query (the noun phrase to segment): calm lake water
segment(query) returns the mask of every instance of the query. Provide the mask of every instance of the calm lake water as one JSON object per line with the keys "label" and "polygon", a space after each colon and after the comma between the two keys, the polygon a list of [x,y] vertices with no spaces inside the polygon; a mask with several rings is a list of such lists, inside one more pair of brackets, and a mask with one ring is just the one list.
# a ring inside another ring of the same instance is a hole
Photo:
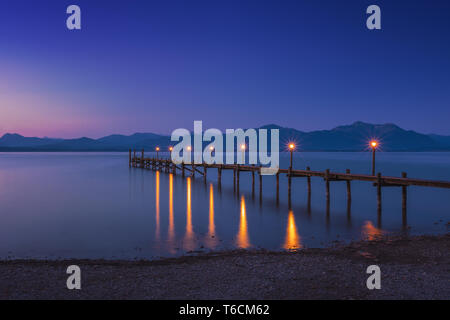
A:
{"label": "calm lake water", "polygon": [[[407,227],[402,226],[401,201],[401,188],[383,188],[383,210],[381,218],[377,215],[376,190],[369,182],[352,182],[352,203],[350,213],[347,207],[346,186],[344,182],[331,182],[331,208],[327,215],[325,196],[325,183],[319,178],[313,178],[311,203],[308,207],[306,178],[293,179],[292,210],[287,206],[287,181],[285,177],[280,178],[280,204],[275,203],[275,177],[264,176],[262,200],[259,196],[258,178],[254,196],[251,187],[251,173],[241,173],[240,195],[233,190],[232,171],[224,171],[222,179],[222,189],[218,188],[216,181],[217,170],[209,169],[207,183],[199,175],[195,179],[128,167],[128,153],[0,153],[0,258],[40,258],[53,259],[64,258],[149,259],[215,250],[242,248],[261,248],[279,250],[326,246],[336,241],[348,241],[362,239],[373,239],[384,233],[434,234],[447,232],[450,219],[450,190],[418,187],[408,188],[408,206]],[[376,169],[386,175],[400,176],[402,171],[406,171],[409,177],[450,180],[450,153],[378,153]],[[371,153],[299,153],[294,155],[294,168],[303,169],[308,165],[313,170],[345,171],[348,167],[355,173],[370,173]],[[281,167],[288,168],[289,154],[281,154]]]}

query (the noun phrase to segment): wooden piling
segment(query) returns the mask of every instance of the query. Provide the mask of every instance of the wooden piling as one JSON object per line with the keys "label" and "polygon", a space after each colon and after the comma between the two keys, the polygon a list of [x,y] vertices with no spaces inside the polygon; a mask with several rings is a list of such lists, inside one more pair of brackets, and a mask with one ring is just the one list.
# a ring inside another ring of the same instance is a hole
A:
{"label": "wooden piling", "polygon": [[[350,202],[351,202],[352,195],[351,194],[351,184],[350,180],[348,180],[346,181],[347,189],[347,201]],[[350,174],[350,169],[346,169],[346,173],[349,174]]]}
{"label": "wooden piling", "polygon": [[241,165],[237,164],[236,175],[237,192],[239,195],[240,180],[239,182],[240,174],[240,166]]}
{"label": "wooden piling", "polygon": [[[407,224],[407,186],[402,186],[402,222],[403,226],[406,226]],[[402,172],[402,178],[407,178],[407,174],[406,172]]]}
{"label": "wooden piling", "polygon": [[219,168],[218,166],[218,185],[221,186],[222,170],[222,166],[221,164]]}
{"label": "wooden piling", "polygon": [[330,191],[329,176],[330,170],[328,169],[326,169],[325,174],[326,193],[326,198],[327,206],[329,206],[330,200]]}
{"label": "wooden piling", "polygon": [[[308,194],[309,199],[311,196],[311,176],[308,175],[307,178]],[[310,167],[307,167],[306,170],[309,171],[310,171]]]}
{"label": "wooden piling", "polygon": [[129,167],[131,167],[132,160],[131,149],[129,149]]}
{"label": "wooden piling", "polygon": [[[255,187],[255,172],[256,171],[252,170],[252,193],[254,193]],[[251,166],[254,167],[254,164]]]}
{"label": "wooden piling", "polygon": [[276,202],[278,205],[279,201],[279,173],[277,173],[276,176]]}
{"label": "wooden piling", "polygon": [[[291,198],[291,186],[292,180],[291,173],[292,169],[293,168],[289,167],[288,172],[288,200],[290,204]],[[292,152],[291,153],[292,155]]]}
{"label": "wooden piling", "polygon": [[203,174],[204,178],[204,182],[206,182],[207,178],[207,167],[206,163],[203,164],[204,172],[204,176]]}
{"label": "wooden piling", "polygon": [[140,163],[142,169],[144,166],[144,149],[142,149]]}
{"label": "wooden piling", "polygon": [[133,166],[136,167],[136,150],[133,150]]}
{"label": "wooden piling", "polygon": [[259,176],[259,187],[260,199],[262,196],[262,176],[261,172],[262,174],[261,170],[262,168],[260,165]]}
{"label": "wooden piling", "polygon": [[381,215],[382,205],[382,193],[381,195],[382,182],[381,173],[378,173],[377,176],[377,209],[378,215]]}
{"label": "wooden piling", "polygon": [[182,176],[184,179],[185,175],[185,167],[184,160],[181,165]]}

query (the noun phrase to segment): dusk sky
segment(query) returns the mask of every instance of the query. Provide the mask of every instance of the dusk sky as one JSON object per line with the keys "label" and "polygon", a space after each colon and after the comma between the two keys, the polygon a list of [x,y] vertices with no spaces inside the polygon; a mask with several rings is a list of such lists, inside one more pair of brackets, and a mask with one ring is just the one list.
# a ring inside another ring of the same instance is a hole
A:
{"label": "dusk sky", "polygon": [[[38,0],[1,0],[0,13],[0,133],[13,132],[29,136],[45,136],[69,138],[84,136],[95,138],[115,133],[151,132],[168,134],[174,129],[181,127],[193,129],[193,120],[203,120],[204,127],[230,128],[253,127],[273,123],[306,131],[331,128],[359,120],[374,123],[394,123],[404,128],[426,133],[450,134],[450,1],[364,1],[300,1],[231,0],[185,1]],[[80,5],[82,13],[82,30],[71,31],[66,28],[66,7],[72,4]],[[381,7],[382,29],[370,31],[366,27],[366,7],[374,3]]]}

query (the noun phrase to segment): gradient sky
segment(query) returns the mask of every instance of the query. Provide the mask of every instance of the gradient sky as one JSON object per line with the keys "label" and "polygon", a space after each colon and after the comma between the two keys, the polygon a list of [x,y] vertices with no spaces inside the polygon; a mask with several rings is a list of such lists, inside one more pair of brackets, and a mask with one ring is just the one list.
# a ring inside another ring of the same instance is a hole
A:
{"label": "gradient sky", "polygon": [[[450,134],[450,1],[379,1],[351,0],[339,1],[195,0],[188,1],[34,0],[1,0],[0,16],[0,134],[15,132],[29,136],[74,137],[87,136],[95,138],[114,133],[152,132],[167,133],[178,127],[193,128],[193,120],[203,120],[205,127],[229,128],[252,127],[273,123],[306,131],[329,128],[359,120],[376,123],[394,122],[404,128],[426,133]],[[370,31],[365,27],[366,7],[371,4],[380,5],[382,13],[382,30]],[[66,7],[71,4],[80,5],[82,12],[82,31],[69,31],[66,27]]]}

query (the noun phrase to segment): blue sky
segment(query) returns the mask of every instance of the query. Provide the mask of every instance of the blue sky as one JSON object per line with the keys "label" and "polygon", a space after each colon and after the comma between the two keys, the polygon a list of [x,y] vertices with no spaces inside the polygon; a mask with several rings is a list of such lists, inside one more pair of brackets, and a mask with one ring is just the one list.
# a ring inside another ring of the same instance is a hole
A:
{"label": "blue sky", "polygon": [[[450,1],[300,1],[235,0],[223,1],[163,1],[49,0],[45,1],[3,0],[0,17],[0,133],[15,132],[33,136],[76,137],[83,136],[98,137],[114,133],[152,132],[167,133],[178,127],[192,128],[194,120],[203,120],[204,127],[230,128],[253,127],[274,123],[306,131],[330,128],[360,120],[375,123],[393,122],[405,128],[427,133],[450,134]],[[82,31],[69,31],[66,27],[66,7],[71,4],[80,5],[82,13]],[[366,7],[371,4],[380,5],[382,17],[382,30],[369,31],[366,27]]]}

